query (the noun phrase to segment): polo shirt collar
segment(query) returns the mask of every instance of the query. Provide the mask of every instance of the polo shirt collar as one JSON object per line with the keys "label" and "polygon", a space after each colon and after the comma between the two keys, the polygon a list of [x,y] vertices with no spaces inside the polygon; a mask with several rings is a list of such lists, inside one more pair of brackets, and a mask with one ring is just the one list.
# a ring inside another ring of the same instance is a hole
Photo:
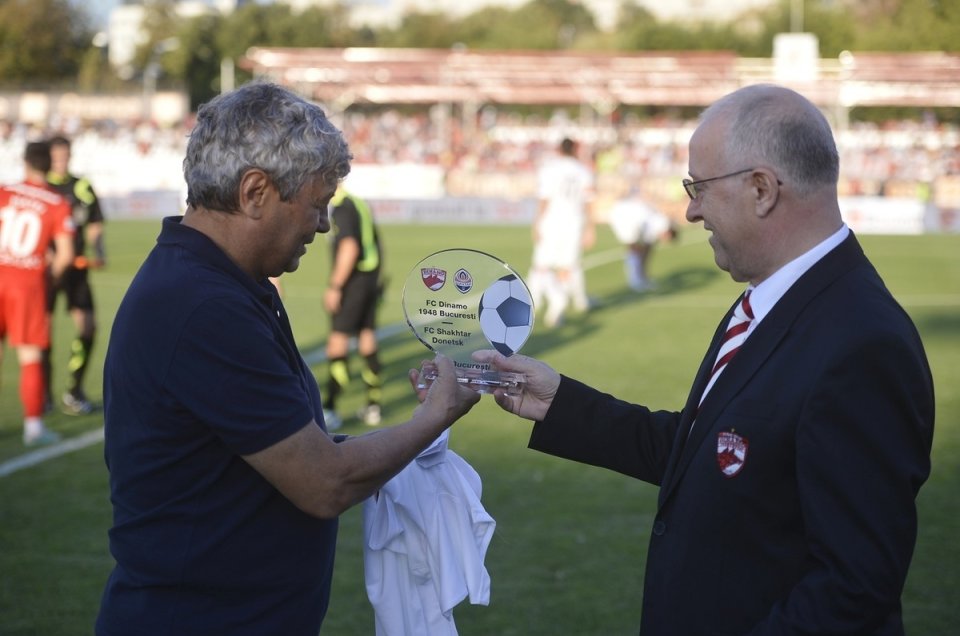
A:
{"label": "polo shirt collar", "polygon": [[163,219],[161,233],[157,240],[158,244],[177,245],[196,255],[198,259],[224,272],[242,284],[252,294],[269,307],[274,305],[273,285],[266,279],[257,281],[242,270],[208,237],[200,231],[182,224],[183,216],[169,216]]}

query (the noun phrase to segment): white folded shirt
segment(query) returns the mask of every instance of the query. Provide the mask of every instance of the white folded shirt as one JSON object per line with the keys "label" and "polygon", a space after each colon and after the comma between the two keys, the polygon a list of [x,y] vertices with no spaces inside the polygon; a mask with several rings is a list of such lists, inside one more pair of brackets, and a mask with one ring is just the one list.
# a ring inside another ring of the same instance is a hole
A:
{"label": "white folded shirt", "polygon": [[488,605],[490,592],[490,578],[483,562],[496,525],[481,503],[481,480],[476,471],[458,455],[447,448],[448,434],[446,430],[434,443],[363,504],[365,578],[368,597],[375,609],[376,636],[455,636],[457,632],[452,613],[454,607],[468,596],[472,604]]}

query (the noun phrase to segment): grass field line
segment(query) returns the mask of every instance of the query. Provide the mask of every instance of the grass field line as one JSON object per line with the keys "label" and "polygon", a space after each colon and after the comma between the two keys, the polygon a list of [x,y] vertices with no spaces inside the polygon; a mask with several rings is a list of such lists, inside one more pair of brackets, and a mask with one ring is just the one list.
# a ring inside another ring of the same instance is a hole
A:
{"label": "grass field line", "polygon": [[100,442],[104,439],[104,428],[99,428],[45,447],[35,450],[13,458],[0,464],[0,478],[4,477],[20,470],[31,467],[46,461]]}
{"label": "grass field line", "polygon": [[[96,429],[37,450],[31,451],[0,463],[0,478],[58,457],[90,446],[104,441],[104,427]],[[404,323],[396,323],[378,329],[378,338],[384,339],[405,331],[409,327]],[[320,364],[326,360],[326,355],[323,346],[303,354],[306,362],[310,365]]]}

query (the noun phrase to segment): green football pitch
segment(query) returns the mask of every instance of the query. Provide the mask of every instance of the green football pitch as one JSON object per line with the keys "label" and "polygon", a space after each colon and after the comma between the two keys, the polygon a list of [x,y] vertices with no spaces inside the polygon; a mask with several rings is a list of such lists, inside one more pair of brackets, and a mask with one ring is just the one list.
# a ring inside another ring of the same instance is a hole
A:
{"label": "green football pitch", "polygon": [[[656,488],[620,475],[542,455],[525,448],[531,425],[503,413],[487,397],[451,431],[451,447],[477,469],[483,480],[483,503],[498,524],[485,561],[492,579],[490,606],[459,605],[453,614],[463,635],[632,634],[638,628],[646,546],[655,508]],[[112,564],[106,541],[111,516],[101,441],[102,416],[49,415],[48,424],[78,448],[54,457],[29,455],[22,445],[16,357],[8,349],[0,373],[0,636],[68,636],[91,633],[103,584]],[[717,322],[741,289],[716,267],[700,226],[685,228],[678,243],[656,249],[650,268],[659,288],[642,296],[626,288],[620,250],[609,231],[601,232],[597,246],[587,254],[589,292],[597,306],[550,331],[539,323],[523,351],[617,396],[659,408],[679,409]],[[960,619],[960,496],[960,234],[903,237],[861,236],[861,241],[893,292],[914,319],[924,339],[936,382],[937,418],[931,477],[919,496],[920,528],[915,555],[903,597],[907,632],[916,636],[956,635]],[[406,273],[425,255],[454,246],[492,252],[525,274],[530,260],[530,232],[527,226],[382,226],[390,281],[380,313],[385,383],[384,426],[405,420],[416,405],[405,374],[430,355],[405,327],[400,301]],[[93,274],[101,330],[87,384],[91,397],[99,402],[102,362],[112,317],[125,289],[158,234],[159,221],[111,221],[107,227],[109,267]],[[373,633],[373,613],[364,591],[360,509],[355,508],[342,517],[332,600],[323,634],[352,636]],[[329,323],[320,303],[331,255],[324,241],[318,238],[296,273],[283,276],[284,297],[301,350],[320,379],[326,374],[321,352]],[[72,327],[60,307],[55,324],[55,394],[62,392]],[[363,401],[357,378],[343,399],[343,413],[352,413]],[[344,431],[357,435],[367,428],[348,418]]]}

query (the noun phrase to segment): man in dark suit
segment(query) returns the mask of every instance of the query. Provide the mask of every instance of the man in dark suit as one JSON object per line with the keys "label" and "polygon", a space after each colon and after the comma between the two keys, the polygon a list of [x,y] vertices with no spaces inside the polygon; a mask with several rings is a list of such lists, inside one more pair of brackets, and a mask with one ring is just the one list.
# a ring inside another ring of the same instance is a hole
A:
{"label": "man in dark suit", "polygon": [[520,355],[507,358],[492,351],[476,352],[475,359],[528,376],[524,392],[514,397],[498,391],[494,397],[502,408],[536,421],[529,445],[534,449],[630,475],[661,487],[649,548],[640,633],[646,636],[850,634],[883,636],[904,634],[900,599],[917,535],[916,495],[929,474],[934,412],[932,379],[921,341],[910,319],[894,299],[841,218],[837,201],[838,155],[829,124],[811,102],[789,89],[759,84],[740,89],[707,108],[690,142],[687,220],[705,223],[718,266],[748,288],[720,323],[681,412],[659,411],[621,401],[560,374],[541,362]]}

